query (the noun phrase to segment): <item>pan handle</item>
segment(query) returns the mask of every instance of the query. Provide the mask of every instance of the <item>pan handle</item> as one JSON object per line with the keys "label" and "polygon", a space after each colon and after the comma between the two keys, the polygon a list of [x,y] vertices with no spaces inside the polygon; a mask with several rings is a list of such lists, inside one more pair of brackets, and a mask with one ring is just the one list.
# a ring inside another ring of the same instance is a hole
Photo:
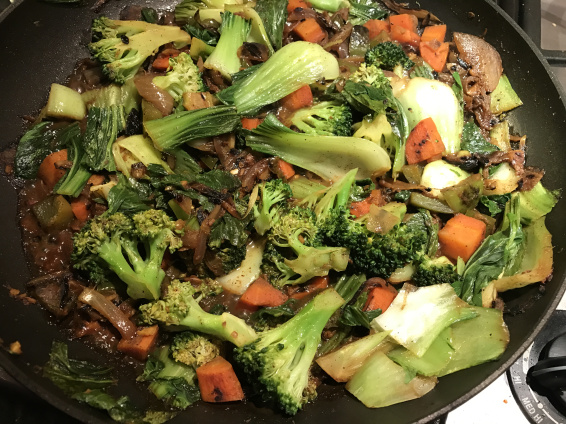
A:
{"label": "pan handle", "polygon": [[541,0],[496,0],[497,4],[521,27],[538,47],[551,66],[566,66],[566,51],[541,49],[541,21],[542,17],[541,10]]}

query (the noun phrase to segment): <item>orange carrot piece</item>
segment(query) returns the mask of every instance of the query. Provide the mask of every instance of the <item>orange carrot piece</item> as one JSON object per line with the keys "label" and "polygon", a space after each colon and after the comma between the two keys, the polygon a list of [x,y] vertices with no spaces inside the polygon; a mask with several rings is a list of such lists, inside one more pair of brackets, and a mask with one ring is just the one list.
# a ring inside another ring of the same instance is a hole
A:
{"label": "orange carrot piece", "polygon": [[92,174],[87,181],[87,184],[92,185],[100,185],[104,183],[105,178],[103,175],[97,174]]}
{"label": "orange carrot piece", "polygon": [[294,33],[303,40],[313,43],[318,43],[324,39],[327,35],[327,34],[318,23],[315,18],[308,18],[298,24],[293,30]]}
{"label": "orange carrot piece", "polygon": [[261,119],[257,118],[247,118],[243,117],[245,118],[241,118],[242,127],[248,130],[252,130],[259,126],[262,121]]}
{"label": "orange carrot piece", "polygon": [[247,289],[241,297],[239,301],[240,302],[247,306],[258,307],[258,306],[265,307],[274,307],[282,305],[288,298],[288,296],[273,286],[263,278],[260,277],[253,282]]}
{"label": "orange carrot piece", "polygon": [[57,151],[50,154],[43,160],[39,167],[38,172],[38,176],[49,188],[53,188],[60,178],[64,176],[66,171],[62,169],[58,169],[56,166],[57,162],[66,161],[67,159],[67,149],[62,149],[64,150]]}
{"label": "orange carrot piece", "polygon": [[87,200],[78,198],[71,201],[71,206],[73,213],[78,220],[82,222],[86,221],[89,217],[89,212]]}
{"label": "orange carrot piece", "polygon": [[447,25],[435,25],[433,26],[429,26],[425,28],[421,36],[421,41],[426,42],[435,40],[441,43],[445,41],[445,38],[447,30]]}
{"label": "orange carrot piece", "polygon": [[244,399],[244,394],[240,383],[235,373],[231,364],[221,356],[217,356],[216,358],[196,369],[197,376],[202,400],[206,402],[211,402],[215,403],[237,401]]}
{"label": "orange carrot piece", "polygon": [[406,29],[398,25],[392,25],[390,35],[391,39],[400,43],[409,45],[417,49],[420,43],[420,36],[415,32]]}
{"label": "orange carrot piece", "polygon": [[417,33],[418,20],[416,16],[408,14],[401,14],[397,15],[392,15],[389,17],[389,21],[392,28],[396,26],[403,28],[414,33]]}
{"label": "orange carrot piece", "polygon": [[294,92],[284,97],[280,102],[282,106],[290,111],[294,111],[312,105],[313,99],[312,92],[309,85],[305,85],[300,88]]}
{"label": "orange carrot piece", "polygon": [[301,287],[302,290],[294,293],[289,296],[292,298],[298,300],[302,299],[307,296],[311,294],[328,288],[329,280],[328,276],[322,276],[320,277],[314,277],[308,285]]}
{"label": "orange carrot piece", "polygon": [[446,64],[449,52],[449,42],[440,43],[434,39],[433,41],[421,42],[419,46],[420,50],[420,54],[424,61],[428,63],[436,72],[442,72]]}
{"label": "orange carrot piece", "polygon": [[179,55],[181,53],[179,52],[171,54],[159,54],[152,64],[152,68],[157,71],[161,71],[163,72],[168,70],[170,66],[169,60],[171,57],[175,57]]}
{"label": "orange carrot piece", "polygon": [[302,0],[289,0],[287,5],[287,9],[288,13],[292,13],[295,9],[300,8],[305,9],[310,8],[310,5],[306,2]]}
{"label": "orange carrot piece", "polygon": [[482,221],[462,214],[458,214],[446,222],[448,223],[438,232],[438,238],[443,254],[452,259],[456,260],[459,256],[466,262],[481,244],[485,236],[486,228],[486,224]]}
{"label": "orange carrot piece", "polygon": [[129,339],[122,338],[116,348],[121,352],[138,360],[142,361],[146,360],[151,350],[155,346],[158,335],[158,326],[155,325],[150,327],[142,327],[138,328],[136,334],[133,338]]}
{"label": "orange carrot piece", "polygon": [[390,26],[387,20],[370,19],[363,26],[369,30],[369,39],[371,40],[377,37],[382,31],[389,32],[390,30]]}
{"label": "orange carrot piece", "polygon": [[445,146],[433,120],[429,117],[420,121],[411,132],[406,143],[405,153],[408,165],[415,164],[433,157],[441,153],[445,150]]}
{"label": "orange carrot piece", "polygon": [[277,166],[280,173],[283,178],[288,180],[289,179],[295,175],[295,171],[293,165],[292,165],[285,161],[279,158],[277,162]]}
{"label": "orange carrot piece", "polygon": [[357,218],[369,213],[371,205],[383,206],[383,199],[382,194],[380,190],[372,190],[370,194],[367,198],[362,201],[356,202],[352,202],[350,208],[350,213]]}
{"label": "orange carrot piece", "polygon": [[363,308],[364,311],[370,311],[378,309],[381,309],[382,313],[386,311],[391,304],[395,298],[397,294],[394,290],[390,290],[386,288],[382,287],[375,287],[369,292],[367,300]]}

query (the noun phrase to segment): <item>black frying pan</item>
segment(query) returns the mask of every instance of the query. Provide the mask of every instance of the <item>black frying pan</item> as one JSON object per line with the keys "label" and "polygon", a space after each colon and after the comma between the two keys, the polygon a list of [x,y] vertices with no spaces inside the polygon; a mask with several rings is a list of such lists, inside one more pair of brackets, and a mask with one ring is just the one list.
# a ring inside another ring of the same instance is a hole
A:
{"label": "black frying pan", "polygon": [[[500,360],[441,378],[439,384],[431,393],[420,399],[379,410],[369,410],[348,394],[342,386],[324,386],[319,391],[319,398],[291,419],[250,403],[224,405],[198,404],[172,422],[216,423],[221,422],[318,423],[354,421],[358,423],[424,423],[456,407],[483,389],[505,370],[528,346],[556,306],[564,291],[563,281],[566,275],[566,224],[562,221],[566,213],[566,202],[562,201],[547,220],[547,225],[552,234],[555,247],[555,270],[553,280],[544,287],[544,293],[535,285],[505,294],[506,306],[515,313],[505,316],[511,333],[511,341],[507,350]],[[85,45],[89,40],[89,23],[95,15],[90,8],[92,0],[85,0],[82,6],[53,5],[35,0],[25,0],[9,13],[0,16],[0,146],[6,146],[15,142],[23,132],[21,116],[37,111],[46,101],[50,82],[63,83],[77,59],[88,55]],[[566,186],[566,150],[563,146],[566,130],[565,94],[557,83],[536,47],[519,28],[488,0],[454,0],[448,1],[420,0],[421,7],[431,10],[452,29],[481,36],[487,28],[486,39],[501,53],[505,70],[525,105],[512,113],[510,119],[515,133],[528,135],[528,162],[546,168],[545,185],[552,189]],[[54,325],[49,323],[47,316],[38,306],[25,306],[8,296],[6,285],[21,289],[30,277],[22,251],[19,229],[16,224],[16,192],[5,179],[0,179],[0,194],[4,200],[0,213],[0,232],[2,236],[0,252],[0,337],[5,345],[15,340],[20,340],[24,353],[20,356],[13,356],[0,349],[0,365],[31,390],[74,417],[89,423],[112,422],[105,414],[70,400],[36,371],[36,365],[45,364],[53,339],[65,340],[65,335]],[[70,342],[70,352],[72,356],[110,363],[116,366],[121,377],[118,392],[128,394],[143,407],[151,398],[143,386],[136,385],[134,373],[127,365],[127,359],[120,359],[89,348],[79,342]],[[118,2],[111,0],[103,12],[109,16],[117,17],[119,10],[128,4],[151,5],[160,9],[173,1],[123,0]]]}

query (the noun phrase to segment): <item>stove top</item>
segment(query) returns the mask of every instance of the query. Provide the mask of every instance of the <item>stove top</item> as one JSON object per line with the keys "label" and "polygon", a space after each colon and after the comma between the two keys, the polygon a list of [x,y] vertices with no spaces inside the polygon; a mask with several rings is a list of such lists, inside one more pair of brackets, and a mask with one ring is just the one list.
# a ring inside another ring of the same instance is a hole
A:
{"label": "stove top", "polygon": [[[548,342],[566,331],[566,295],[556,311],[533,344],[508,371],[475,397],[443,417],[429,424],[495,424],[505,423],[522,424],[537,423],[535,424],[566,423],[566,416],[560,414],[555,406],[544,397],[533,391],[526,383],[528,369],[536,364],[542,351]],[[518,22],[541,48],[551,64],[553,71],[565,89],[566,87],[566,0],[493,0],[507,11],[510,16]],[[2,423],[34,424],[40,422],[47,424],[73,424],[77,421],[46,403],[18,384],[0,368],[0,411],[2,411]],[[16,0],[0,0],[0,12],[10,7]],[[564,398],[566,406],[566,394],[562,393]]]}

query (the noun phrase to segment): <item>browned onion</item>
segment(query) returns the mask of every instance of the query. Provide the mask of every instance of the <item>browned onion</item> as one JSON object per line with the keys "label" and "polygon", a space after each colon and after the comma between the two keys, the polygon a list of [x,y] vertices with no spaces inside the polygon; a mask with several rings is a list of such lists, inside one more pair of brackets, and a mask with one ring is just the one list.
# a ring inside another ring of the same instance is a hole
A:
{"label": "browned onion", "polygon": [[80,301],[89,305],[108,320],[120,333],[124,339],[129,339],[135,336],[136,332],[136,327],[128,317],[115,305],[100,293],[98,291],[85,287],[79,297]]}
{"label": "browned onion", "polygon": [[174,105],[174,99],[168,92],[158,87],[152,82],[155,75],[151,74],[147,74],[134,77],[134,81],[135,85],[140,95],[147,101],[153,104],[164,116],[168,115],[172,112]]}
{"label": "browned onion", "polygon": [[455,32],[453,36],[455,42],[461,58],[467,63],[471,65],[470,74],[479,78],[480,83],[488,93],[494,91],[498,84],[503,71],[502,62],[501,57],[494,47],[482,39],[473,35]]}

